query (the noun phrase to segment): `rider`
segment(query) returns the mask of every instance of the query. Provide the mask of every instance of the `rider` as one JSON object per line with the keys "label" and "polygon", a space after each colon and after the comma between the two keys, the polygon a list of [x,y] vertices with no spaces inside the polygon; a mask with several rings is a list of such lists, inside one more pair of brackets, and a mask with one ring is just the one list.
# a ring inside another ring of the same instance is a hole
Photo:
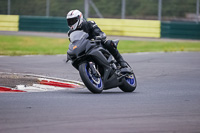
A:
{"label": "rider", "polygon": [[88,39],[90,40],[92,39],[101,40],[101,41],[103,44],[104,48],[106,48],[113,56],[120,65],[123,68],[128,67],[126,62],[120,54],[116,47],[112,41],[113,40],[106,40],[106,34],[103,32],[101,30],[94,21],[86,21],[83,17],[82,13],[78,10],[71,10],[67,15],[66,17],[68,25],[70,29],[68,33],[68,37],[73,31],[78,30],[82,30],[87,33],[89,34],[89,35]]}

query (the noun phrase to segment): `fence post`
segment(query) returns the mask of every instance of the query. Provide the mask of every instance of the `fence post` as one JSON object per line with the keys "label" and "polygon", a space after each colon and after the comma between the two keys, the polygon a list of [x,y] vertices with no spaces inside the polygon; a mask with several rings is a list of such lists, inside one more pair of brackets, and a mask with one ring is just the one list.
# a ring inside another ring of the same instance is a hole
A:
{"label": "fence post", "polygon": [[7,2],[8,5],[7,10],[7,14],[10,15],[11,5],[11,0],[8,0],[8,4]]}
{"label": "fence post", "polygon": [[197,23],[199,23],[199,0],[197,0],[196,3],[196,15]]}
{"label": "fence post", "polygon": [[46,16],[49,17],[50,13],[49,14],[50,8],[50,0],[46,0]]}
{"label": "fence post", "polygon": [[92,7],[95,11],[96,13],[99,17],[99,18],[103,18],[103,16],[100,12],[96,6],[93,2],[92,0],[89,0],[89,2]]}
{"label": "fence post", "polygon": [[126,6],[126,0],[122,0],[122,4],[121,15],[121,19],[125,19]]}
{"label": "fence post", "polygon": [[84,14],[86,21],[89,16],[89,0],[85,0],[84,3]]}
{"label": "fence post", "polygon": [[162,18],[162,0],[158,0],[158,20],[160,20],[161,22]]}

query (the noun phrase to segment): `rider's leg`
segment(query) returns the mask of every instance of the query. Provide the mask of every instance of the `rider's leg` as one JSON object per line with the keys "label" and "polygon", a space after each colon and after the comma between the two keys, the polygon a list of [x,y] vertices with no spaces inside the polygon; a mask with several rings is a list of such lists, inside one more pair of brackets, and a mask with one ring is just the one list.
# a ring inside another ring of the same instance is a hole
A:
{"label": "rider's leg", "polygon": [[114,45],[114,44],[111,40],[107,40],[104,44],[104,46],[113,56],[120,65],[122,68],[127,67],[128,67],[127,63],[126,62],[121,55],[117,49]]}

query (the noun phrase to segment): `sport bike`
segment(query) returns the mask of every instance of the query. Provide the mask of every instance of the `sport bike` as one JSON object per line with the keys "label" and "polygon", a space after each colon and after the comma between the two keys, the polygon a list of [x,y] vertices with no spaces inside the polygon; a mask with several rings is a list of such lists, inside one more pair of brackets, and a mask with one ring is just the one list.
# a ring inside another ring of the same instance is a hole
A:
{"label": "sport bike", "polygon": [[[75,31],[71,33],[69,38],[70,40],[69,48],[67,52],[67,61],[71,60],[72,61],[72,65],[78,70],[81,78],[86,87],[93,93],[100,93],[104,90],[110,89],[113,88],[118,87],[124,92],[133,92],[136,88],[137,84],[135,75],[130,65],[127,63],[129,67],[124,68],[120,68],[120,66],[117,62],[109,52],[109,51],[104,48],[103,45],[100,40],[89,40],[87,39],[89,35],[83,31],[78,30],[80,31]],[[112,43],[117,47],[119,40],[113,40]]]}

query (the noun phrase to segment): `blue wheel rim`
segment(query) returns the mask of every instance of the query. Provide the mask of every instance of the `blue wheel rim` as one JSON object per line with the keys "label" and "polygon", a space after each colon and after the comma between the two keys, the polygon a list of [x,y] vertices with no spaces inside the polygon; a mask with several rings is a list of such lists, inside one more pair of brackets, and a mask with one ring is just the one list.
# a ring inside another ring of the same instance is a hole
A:
{"label": "blue wheel rim", "polygon": [[[93,80],[89,73],[88,68],[88,64],[85,65],[85,70],[90,81],[93,85],[99,89],[103,88],[102,87],[102,81],[101,77],[99,78],[100,82],[99,84],[96,84]],[[92,77],[95,78],[97,77]]]}
{"label": "blue wheel rim", "polygon": [[126,80],[128,84],[133,85],[131,86],[135,85],[135,80],[134,76],[132,75],[134,77],[131,78],[125,77]]}

